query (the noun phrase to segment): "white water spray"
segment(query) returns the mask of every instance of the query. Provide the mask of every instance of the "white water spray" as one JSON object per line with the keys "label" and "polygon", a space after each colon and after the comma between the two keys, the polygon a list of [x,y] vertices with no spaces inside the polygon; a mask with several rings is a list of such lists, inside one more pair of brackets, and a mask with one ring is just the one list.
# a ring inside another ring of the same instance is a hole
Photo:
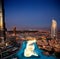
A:
{"label": "white water spray", "polygon": [[[36,39],[35,38],[29,37],[27,39],[31,39],[27,41],[26,49],[24,50],[24,55],[25,57],[31,57],[33,54],[34,56],[38,56],[38,54],[34,50],[35,49],[35,45],[33,43],[36,43]],[[32,40],[31,40],[32,39]]]}

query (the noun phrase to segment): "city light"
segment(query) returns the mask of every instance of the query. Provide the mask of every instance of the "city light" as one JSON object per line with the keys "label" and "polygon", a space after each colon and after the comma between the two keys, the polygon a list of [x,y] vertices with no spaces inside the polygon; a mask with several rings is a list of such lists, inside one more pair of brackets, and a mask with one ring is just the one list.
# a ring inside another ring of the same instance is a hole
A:
{"label": "city light", "polygon": [[2,16],[2,12],[0,12],[0,30],[2,30],[3,26],[3,21]]}
{"label": "city light", "polygon": [[55,30],[57,26],[57,22],[54,20],[52,20],[52,26]]}
{"label": "city light", "polygon": [[56,20],[53,19],[52,21],[51,30],[51,38],[54,38],[52,39],[57,38],[57,24]]}
{"label": "city light", "polygon": [[27,57],[31,57],[32,55],[37,56],[39,55],[34,51],[35,47],[36,46],[32,43],[36,43],[36,38],[31,37],[27,37],[27,41],[28,39],[26,47],[24,51],[24,56]]}

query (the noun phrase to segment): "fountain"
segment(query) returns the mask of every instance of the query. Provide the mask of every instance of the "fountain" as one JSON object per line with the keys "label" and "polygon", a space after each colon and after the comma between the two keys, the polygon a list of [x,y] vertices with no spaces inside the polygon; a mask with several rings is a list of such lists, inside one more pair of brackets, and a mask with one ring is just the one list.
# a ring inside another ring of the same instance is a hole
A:
{"label": "fountain", "polygon": [[24,59],[55,59],[55,57],[53,56],[49,56],[49,57],[43,54],[44,51],[41,49],[39,49],[36,43],[36,38],[32,37],[27,37],[26,40],[24,40],[21,46],[21,48],[15,55],[10,58],[11,59],[11,58]]}
{"label": "fountain", "polygon": [[32,37],[27,37],[26,39],[28,40],[27,43],[26,47],[24,51],[24,56],[27,57],[31,57],[32,55],[37,56],[39,55],[34,51],[35,47],[34,43],[36,43],[36,39]]}

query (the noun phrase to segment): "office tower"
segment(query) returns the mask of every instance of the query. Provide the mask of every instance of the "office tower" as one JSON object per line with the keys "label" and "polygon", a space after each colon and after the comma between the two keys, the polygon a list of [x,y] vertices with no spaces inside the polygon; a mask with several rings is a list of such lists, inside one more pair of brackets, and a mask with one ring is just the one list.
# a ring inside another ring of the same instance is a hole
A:
{"label": "office tower", "polygon": [[16,26],[15,28],[14,26],[13,31],[14,36],[16,36]]}
{"label": "office tower", "polygon": [[53,39],[57,39],[57,24],[56,20],[53,19],[52,21],[51,28],[51,38]]}
{"label": "office tower", "polygon": [[0,37],[2,40],[3,43],[6,39],[5,32],[5,22],[4,13],[4,9],[3,0],[0,0]]}

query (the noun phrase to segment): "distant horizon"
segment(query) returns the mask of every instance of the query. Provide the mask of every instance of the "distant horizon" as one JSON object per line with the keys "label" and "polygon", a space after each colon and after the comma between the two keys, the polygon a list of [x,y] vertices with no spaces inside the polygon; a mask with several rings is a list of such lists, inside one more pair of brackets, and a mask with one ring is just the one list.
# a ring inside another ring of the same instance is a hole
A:
{"label": "distant horizon", "polygon": [[[20,31],[27,30],[51,30],[51,28],[22,28],[18,29],[16,26],[16,30],[18,31],[22,30]],[[9,31],[13,30],[15,28],[13,27],[10,29],[6,29]],[[60,31],[60,28],[57,28],[57,31]]]}

